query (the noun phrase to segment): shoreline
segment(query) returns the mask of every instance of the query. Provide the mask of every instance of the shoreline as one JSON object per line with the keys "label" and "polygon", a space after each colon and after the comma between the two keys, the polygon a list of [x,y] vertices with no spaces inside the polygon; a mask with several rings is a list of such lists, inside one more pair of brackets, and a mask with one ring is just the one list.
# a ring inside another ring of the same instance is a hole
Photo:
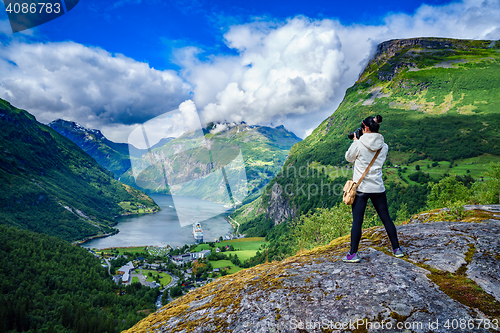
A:
{"label": "shoreline", "polygon": [[[135,215],[138,216],[153,214],[154,214],[158,213],[162,211],[161,207],[159,210],[149,212],[137,213],[126,213],[114,216],[115,219],[118,219],[122,217],[130,217]],[[115,221],[115,223],[113,226],[117,224],[118,222]]]}
{"label": "shoreline", "polygon": [[224,219],[230,224],[233,229],[233,233],[237,231],[237,226],[236,228],[234,224],[233,226],[233,224],[230,217],[229,216],[229,215],[225,216],[224,215]]}
{"label": "shoreline", "polygon": [[101,251],[105,250],[120,249],[127,249],[140,248],[155,247],[152,245],[142,245],[140,246],[131,246],[115,247],[111,247],[99,249],[97,250]]}
{"label": "shoreline", "polygon": [[79,240],[72,242],[72,245],[77,246],[77,245],[81,245],[89,241],[94,239],[103,238],[115,235],[119,233],[119,229],[115,229],[115,231],[111,233],[99,235],[96,235],[85,238],[83,240]]}

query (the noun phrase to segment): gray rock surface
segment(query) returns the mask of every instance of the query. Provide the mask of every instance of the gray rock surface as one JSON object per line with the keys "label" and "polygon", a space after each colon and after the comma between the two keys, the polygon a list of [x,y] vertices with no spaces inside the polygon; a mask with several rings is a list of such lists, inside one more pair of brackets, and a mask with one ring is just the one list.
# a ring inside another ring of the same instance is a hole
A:
{"label": "gray rock surface", "polygon": [[[413,262],[424,263],[432,267],[437,269],[454,273],[463,265],[467,264],[465,259],[465,255],[470,248],[469,244],[475,244],[475,240],[469,233],[457,231],[457,227],[461,224],[443,222],[437,222],[429,224],[412,224],[404,227],[401,236],[401,242],[404,250],[407,254],[409,260]],[[482,229],[482,225],[471,223],[466,224],[474,229]]]}
{"label": "gray rock surface", "polygon": [[290,206],[289,202],[288,202],[283,193],[283,188],[278,183],[274,183],[272,189],[270,201],[268,206],[266,210],[266,218],[272,218],[275,226],[290,218],[295,219],[297,210],[294,205]]}
{"label": "gray rock surface", "polygon": [[[362,262],[355,264],[341,262],[349,247],[349,237],[334,240],[330,245],[314,249],[279,262],[264,264],[217,280],[188,294],[148,317],[129,330],[129,332],[218,332],[224,330],[230,332],[460,332],[485,332],[498,331],[492,324],[488,330],[483,323],[500,318],[500,243],[498,236],[500,232],[500,219],[489,218],[480,222],[445,222],[415,223],[398,226],[398,232],[406,257],[397,259],[392,255],[384,228],[378,227],[365,230],[359,253]],[[495,315],[485,314],[485,309],[467,305],[460,296],[451,298],[448,282],[461,281],[467,277],[472,280],[470,290],[484,296],[499,309]],[[467,327],[460,328],[459,323],[468,323]]]}

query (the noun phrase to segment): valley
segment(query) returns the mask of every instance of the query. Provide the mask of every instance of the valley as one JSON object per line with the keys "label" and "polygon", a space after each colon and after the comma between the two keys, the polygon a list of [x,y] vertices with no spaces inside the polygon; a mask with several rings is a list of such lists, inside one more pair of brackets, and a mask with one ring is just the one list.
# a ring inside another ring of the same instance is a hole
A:
{"label": "valley", "polygon": [[[209,330],[277,327],[293,316],[306,320],[304,309],[313,309],[322,315],[334,308],[339,319],[354,315],[348,304],[360,308],[364,319],[403,323],[417,316],[441,320],[455,308],[460,315],[498,321],[499,256],[498,231],[500,175],[500,135],[494,125],[500,122],[500,44],[493,41],[414,38],[382,42],[354,85],[347,90],[340,106],[303,140],[282,126],[273,127],[234,122],[207,123],[197,132],[189,131],[177,137],[166,137],[148,150],[109,140],[100,131],[59,119],[45,126],[29,113],[0,99],[0,332],[120,332],[143,332],[152,327],[170,331],[203,330],[200,317],[210,324]],[[391,215],[408,256],[402,259],[392,257],[375,209],[369,204],[365,214],[361,252],[367,265],[347,270],[340,260],[347,250],[352,219],[351,207],[341,203],[343,184],[352,177],[352,166],[345,161],[345,152],[351,143],[346,134],[357,129],[363,117],[382,114],[381,131],[390,150],[382,171]],[[195,245],[191,225],[201,221],[205,242]],[[403,306],[389,302],[387,285],[401,291],[396,298]],[[363,281],[363,291],[347,282],[354,277]]]}

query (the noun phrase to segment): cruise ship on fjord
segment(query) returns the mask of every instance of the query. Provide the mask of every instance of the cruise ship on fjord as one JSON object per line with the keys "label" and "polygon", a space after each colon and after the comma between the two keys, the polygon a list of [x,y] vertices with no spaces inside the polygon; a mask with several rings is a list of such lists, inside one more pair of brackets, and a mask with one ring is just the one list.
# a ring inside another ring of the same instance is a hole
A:
{"label": "cruise ship on fjord", "polygon": [[202,243],[203,241],[203,231],[200,223],[197,223],[193,224],[193,235],[196,243]]}

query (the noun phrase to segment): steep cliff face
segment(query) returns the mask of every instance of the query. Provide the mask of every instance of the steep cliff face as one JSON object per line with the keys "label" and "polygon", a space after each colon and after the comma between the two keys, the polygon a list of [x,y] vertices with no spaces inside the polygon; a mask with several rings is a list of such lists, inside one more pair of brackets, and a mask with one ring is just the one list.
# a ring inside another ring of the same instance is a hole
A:
{"label": "steep cliff face", "polygon": [[413,38],[409,39],[397,39],[384,42],[378,45],[376,54],[367,66],[360,78],[360,82],[375,71],[377,71],[378,79],[382,81],[391,81],[398,73],[410,68],[417,69],[421,63],[422,58],[444,57],[455,55],[461,51],[465,51],[473,49],[487,49],[496,47],[496,42],[492,41],[481,41],[463,40],[440,38]]}
{"label": "steep cliff face", "polygon": [[487,332],[498,329],[500,317],[500,242],[498,236],[500,229],[500,205],[483,207],[466,207],[473,210],[473,216],[462,222],[439,221],[439,212],[432,212],[414,217],[409,225],[398,226],[398,232],[406,257],[399,259],[392,255],[384,228],[374,227],[364,231],[359,254],[362,260],[359,264],[346,264],[340,260],[349,249],[349,236],[331,241],[330,245],[296,255],[281,262],[268,263],[221,278],[174,301],[138,323],[126,332],[298,332],[338,332],[394,332],[398,331],[419,332],[458,332],[457,326],[464,322],[473,325],[461,331]]}
{"label": "steep cliff face", "polygon": [[269,205],[266,210],[266,218],[269,218],[273,220],[275,226],[289,219],[295,219],[297,210],[295,206],[290,207],[290,205],[283,194],[283,189],[278,183],[274,183],[272,189],[270,198]]}

